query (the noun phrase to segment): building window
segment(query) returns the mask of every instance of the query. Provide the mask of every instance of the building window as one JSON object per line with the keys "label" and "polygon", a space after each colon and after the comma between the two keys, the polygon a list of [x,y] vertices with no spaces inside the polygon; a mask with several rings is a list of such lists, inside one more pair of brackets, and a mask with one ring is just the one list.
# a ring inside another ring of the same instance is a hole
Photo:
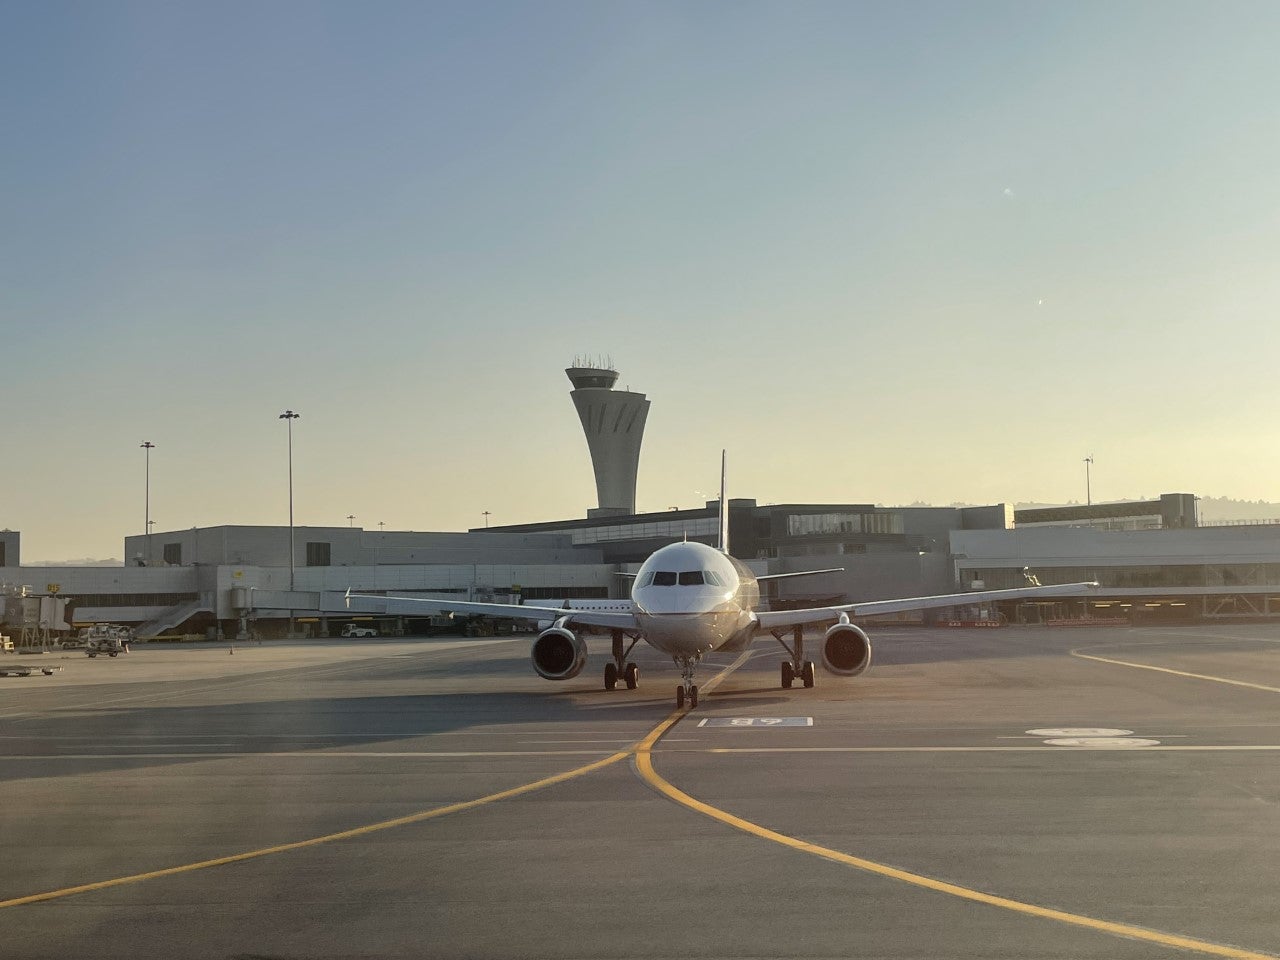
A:
{"label": "building window", "polygon": [[905,531],[901,512],[877,512],[860,514],[842,513],[818,514],[795,514],[787,516],[787,536],[795,537],[848,534],[852,533],[900,535]]}
{"label": "building window", "polygon": [[163,547],[163,559],[166,564],[171,565],[181,565],[182,561],[182,545],[179,541],[178,543],[166,543]]}
{"label": "building window", "polygon": [[306,547],[306,567],[326,567],[331,565],[331,544],[327,542],[307,542]]}

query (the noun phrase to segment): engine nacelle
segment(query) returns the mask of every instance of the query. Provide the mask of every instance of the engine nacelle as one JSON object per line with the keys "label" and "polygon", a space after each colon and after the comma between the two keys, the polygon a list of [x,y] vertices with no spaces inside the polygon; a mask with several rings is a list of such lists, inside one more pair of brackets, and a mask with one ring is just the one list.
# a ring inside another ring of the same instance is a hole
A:
{"label": "engine nacelle", "polygon": [[833,673],[846,676],[856,676],[864,672],[870,666],[872,657],[872,645],[869,637],[862,629],[851,623],[838,623],[827,630],[824,639],[822,654],[824,666]]}
{"label": "engine nacelle", "polygon": [[541,632],[534,641],[531,652],[533,666],[538,675],[549,680],[563,680],[575,678],[585,666],[587,652],[586,643],[571,631],[562,627],[552,627]]}

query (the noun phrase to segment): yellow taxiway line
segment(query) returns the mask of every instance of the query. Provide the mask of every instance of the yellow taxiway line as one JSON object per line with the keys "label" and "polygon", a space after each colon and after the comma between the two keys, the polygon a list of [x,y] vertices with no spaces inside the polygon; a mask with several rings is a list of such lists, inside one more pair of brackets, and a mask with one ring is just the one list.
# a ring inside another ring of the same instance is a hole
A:
{"label": "yellow taxiway line", "polygon": [[1276,960],[1275,955],[1262,953],[1045,907],[983,892],[852,855],[780,833],[703,802],[683,792],[657,773],[652,760],[652,751],[657,743],[681,718],[682,714],[672,714],[640,743],[636,751],[635,766],[643,779],[663,796],[721,823],[756,837],[805,853],[929,890],[1007,910],[1122,937],[1235,960]]}
{"label": "yellow taxiway line", "polygon": [[321,836],[197,862],[0,901],[0,909],[62,898],[123,885],[230,864],[347,839],[428,820],[517,796],[560,783],[598,770],[624,759],[632,754],[632,749],[626,749],[596,762],[526,784],[479,798]]}
{"label": "yellow taxiway line", "polygon": [[[409,815],[307,839],[137,874],[88,883],[0,901],[0,909],[64,898],[79,894],[230,864],[338,841],[429,820],[518,796],[586,775],[634,755],[639,745],[633,744],[603,759],[542,779],[472,800],[452,804]],[[745,652],[702,688],[709,691],[749,657]],[[658,729],[664,730],[681,715],[674,711]]]}
{"label": "yellow taxiway line", "polygon": [[[1235,960],[1277,960],[1277,956],[1053,909],[979,891],[845,853],[782,834],[705,803],[681,791],[657,773],[652,763],[652,749],[685,715],[685,711],[673,711],[639,743],[587,765],[486,796],[322,836],[173,867],[0,901],[0,908],[40,902],[243,861],[342,840],[440,817],[528,793],[594,772],[631,756],[641,777],[659,793],[688,808],[748,834],[837,863],[954,897],[1117,936]],[[701,689],[709,692],[750,657],[747,650]]]}

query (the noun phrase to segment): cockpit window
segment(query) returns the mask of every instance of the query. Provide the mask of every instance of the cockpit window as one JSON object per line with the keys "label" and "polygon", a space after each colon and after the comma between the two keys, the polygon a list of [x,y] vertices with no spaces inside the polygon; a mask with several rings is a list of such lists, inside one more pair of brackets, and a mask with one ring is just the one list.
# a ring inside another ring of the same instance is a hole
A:
{"label": "cockpit window", "polygon": [[679,573],[679,585],[700,585],[704,583],[703,571],[683,571]]}
{"label": "cockpit window", "polygon": [[677,573],[669,571],[656,571],[653,576],[653,585],[658,586],[669,586],[676,585],[677,581]]}
{"label": "cockpit window", "polygon": [[706,570],[703,573],[704,580],[708,584],[716,586],[725,586],[724,582],[721,579],[714,571]]}
{"label": "cockpit window", "polygon": [[652,584],[655,575],[653,571],[650,571],[640,578],[636,586],[641,587],[646,587]]}

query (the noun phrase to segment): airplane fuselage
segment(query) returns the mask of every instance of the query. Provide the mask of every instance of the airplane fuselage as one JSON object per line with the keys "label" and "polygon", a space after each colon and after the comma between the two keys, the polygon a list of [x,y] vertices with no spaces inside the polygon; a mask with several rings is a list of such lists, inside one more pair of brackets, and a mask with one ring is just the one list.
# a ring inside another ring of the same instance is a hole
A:
{"label": "airplane fuselage", "polygon": [[676,659],[695,658],[746,637],[755,630],[756,621],[753,612],[759,601],[759,587],[753,574],[744,564],[712,547],[696,542],[683,542],[666,546],[654,552],[640,568],[632,588],[633,611],[642,636],[650,645]]}

